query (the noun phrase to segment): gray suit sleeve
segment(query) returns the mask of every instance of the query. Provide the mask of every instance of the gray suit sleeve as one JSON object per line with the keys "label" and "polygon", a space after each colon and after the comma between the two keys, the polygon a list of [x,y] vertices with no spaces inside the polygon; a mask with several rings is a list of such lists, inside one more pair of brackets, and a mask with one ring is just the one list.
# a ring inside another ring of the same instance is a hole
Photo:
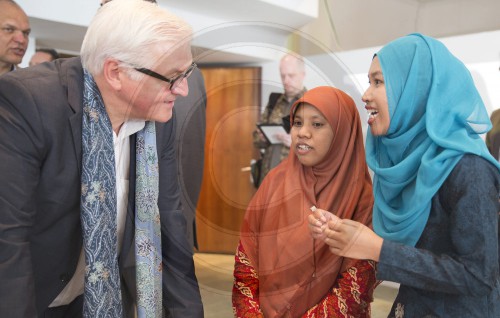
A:
{"label": "gray suit sleeve", "polygon": [[203,308],[198,284],[195,273],[192,248],[188,241],[186,233],[186,220],[181,209],[180,196],[175,149],[175,115],[174,119],[163,125],[157,125],[160,143],[159,147],[160,179],[160,191],[159,204],[162,233],[163,277],[163,300],[167,316],[176,318],[203,317]]}
{"label": "gray suit sleeve", "polygon": [[189,89],[189,95],[182,97],[178,97],[175,102],[174,110],[177,124],[176,133],[176,142],[178,171],[181,189],[181,198],[183,211],[187,221],[187,228],[188,238],[192,246],[198,247],[196,237],[196,209],[201,189],[203,175],[206,122],[206,106],[207,100],[204,79],[199,69],[196,68],[193,73],[188,79]]}
{"label": "gray suit sleeve", "polygon": [[39,178],[39,167],[41,163],[41,123],[34,103],[31,96],[21,83],[5,75],[0,80],[0,175],[2,180],[0,187],[0,317],[36,317],[35,301],[34,278],[29,240],[35,216],[34,192]]}

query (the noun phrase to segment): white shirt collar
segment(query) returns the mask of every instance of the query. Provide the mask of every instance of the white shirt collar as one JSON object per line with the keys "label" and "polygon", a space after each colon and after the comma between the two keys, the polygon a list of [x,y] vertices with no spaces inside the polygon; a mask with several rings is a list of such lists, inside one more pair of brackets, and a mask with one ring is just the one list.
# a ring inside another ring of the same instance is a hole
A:
{"label": "white shirt collar", "polygon": [[131,120],[124,122],[118,134],[114,133],[115,141],[116,142],[118,142],[125,138],[126,138],[137,132],[141,130],[145,127],[145,121],[143,120]]}

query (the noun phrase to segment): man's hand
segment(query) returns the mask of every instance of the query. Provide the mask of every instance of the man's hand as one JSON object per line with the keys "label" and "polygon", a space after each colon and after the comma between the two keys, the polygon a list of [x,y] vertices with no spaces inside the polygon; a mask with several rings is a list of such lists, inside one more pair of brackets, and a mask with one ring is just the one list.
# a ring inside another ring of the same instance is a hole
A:
{"label": "man's hand", "polygon": [[266,138],[265,137],[261,131],[260,129],[255,129],[253,133],[254,137],[255,137],[261,142],[267,142]]}

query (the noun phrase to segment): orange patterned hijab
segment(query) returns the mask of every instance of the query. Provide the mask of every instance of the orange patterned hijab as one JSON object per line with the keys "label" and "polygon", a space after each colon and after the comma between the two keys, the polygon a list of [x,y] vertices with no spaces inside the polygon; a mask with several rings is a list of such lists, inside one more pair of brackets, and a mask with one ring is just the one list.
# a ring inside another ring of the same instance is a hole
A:
{"label": "orange patterned hijab", "polygon": [[313,240],[308,230],[307,219],[311,205],[333,212],[341,218],[353,219],[371,227],[371,212],[373,204],[372,184],[365,161],[365,155],[361,125],[358,112],[352,99],[342,91],[331,87],[319,87],[306,92],[291,108],[291,118],[300,103],[307,103],[316,107],[328,121],[334,132],[334,138],[326,157],[315,167],[306,167],[299,162],[292,148],[287,159],[270,172],[251,201],[245,215],[241,233],[241,243],[259,277],[259,295],[260,305],[265,317],[281,317],[289,314],[293,317],[298,317],[319,302],[335,284],[339,273],[350,267],[351,260],[332,254],[324,242]]}

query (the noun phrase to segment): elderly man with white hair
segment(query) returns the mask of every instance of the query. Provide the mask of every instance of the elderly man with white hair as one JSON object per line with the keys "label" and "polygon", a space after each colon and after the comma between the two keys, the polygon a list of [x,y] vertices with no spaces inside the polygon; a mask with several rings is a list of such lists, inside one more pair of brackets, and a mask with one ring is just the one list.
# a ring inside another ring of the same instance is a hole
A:
{"label": "elderly man with white hair", "polygon": [[203,308],[194,269],[192,250],[186,236],[186,222],[181,210],[175,151],[175,125],[172,113],[176,98],[188,94],[187,78],[196,66],[193,62],[190,47],[192,29],[184,21],[152,3],[135,0],[115,0],[100,8],[88,28],[79,58],[63,59],[7,74],[0,78],[0,154],[2,183],[0,195],[0,317],[203,317]]}

